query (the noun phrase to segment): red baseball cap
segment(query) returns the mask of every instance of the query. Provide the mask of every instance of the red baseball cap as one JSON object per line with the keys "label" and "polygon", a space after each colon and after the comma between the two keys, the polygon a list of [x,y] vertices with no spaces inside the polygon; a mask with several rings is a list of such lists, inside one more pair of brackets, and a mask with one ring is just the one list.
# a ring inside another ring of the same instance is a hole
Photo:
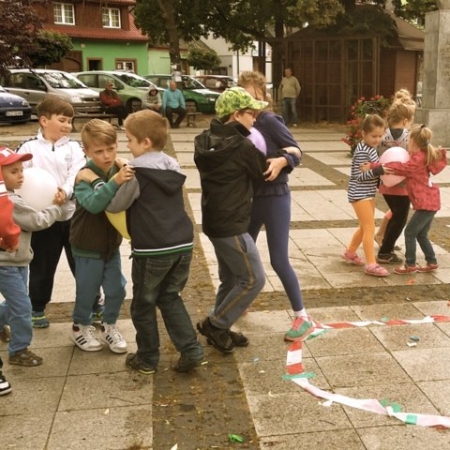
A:
{"label": "red baseball cap", "polygon": [[12,164],[18,161],[27,161],[31,159],[32,159],[33,155],[31,153],[19,154],[14,152],[8,148],[4,147],[0,147],[0,166],[4,166]]}

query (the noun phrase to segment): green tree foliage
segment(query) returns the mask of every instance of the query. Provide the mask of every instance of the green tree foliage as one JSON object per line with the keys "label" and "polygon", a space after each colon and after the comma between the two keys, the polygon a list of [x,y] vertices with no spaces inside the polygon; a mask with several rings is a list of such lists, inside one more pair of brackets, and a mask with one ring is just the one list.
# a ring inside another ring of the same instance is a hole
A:
{"label": "green tree foliage", "polygon": [[35,50],[31,51],[28,55],[33,65],[37,67],[44,66],[58,62],[73,48],[72,40],[66,35],[56,32],[44,30],[40,30],[37,35],[36,38],[38,46]]}
{"label": "green tree foliage", "polygon": [[197,70],[204,70],[209,71],[216,67],[220,66],[221,61],[217,54],[214,50],[203,49],[197,48],[190,48],[188,56],[188,60],[189,64],[193,66]]}
{"label": "green tree foliage", "polygon": [[393,0],[393,4],[395,8],[395,14],[409,21],[416,21],[423,26],[425,22],[425,13],[438,9],[436,0]]}

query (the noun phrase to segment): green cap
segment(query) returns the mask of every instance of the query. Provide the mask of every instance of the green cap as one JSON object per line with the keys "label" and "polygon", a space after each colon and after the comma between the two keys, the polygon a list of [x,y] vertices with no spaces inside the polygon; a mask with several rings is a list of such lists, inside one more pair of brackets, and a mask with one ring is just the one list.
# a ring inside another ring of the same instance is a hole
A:
{"label": "green cap", "polygon": [[268,104],[268,102],[255,100],[246,90],[240,87],[231,87],[233,88],[226,89],[219,97],[216,102],[215,107],[216,113],[219,118],[221,118],[243,109],[247,109],[260,110],[265,108]]}

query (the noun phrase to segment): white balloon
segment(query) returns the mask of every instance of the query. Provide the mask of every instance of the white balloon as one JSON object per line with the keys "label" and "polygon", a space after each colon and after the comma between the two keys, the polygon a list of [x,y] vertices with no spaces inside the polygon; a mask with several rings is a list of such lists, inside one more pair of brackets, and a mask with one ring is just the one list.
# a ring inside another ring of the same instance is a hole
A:
{"label": "white balloon", "polygon": [[15,191],[20,195],[27,204],[36,210],[40,211],[53,204],[54,197],[57,192],[58,185],[53,176],[47,171],[41,168],[35,167],[31,167],[24,170],[24,181],[21,188]]}
{"label": "white balloon", "polygon": [[[401,147],[396,146],[388,149],[381,155],[380,160],[381,164],[392,162],[400,162],[404,163],[409,161],[410,157],[409,153],[405,149]],[[404,176],[394,175],[382,175],[381,178],[383,182],[387,187],[391,187],[396,185],[403,181],[405,178]]]}

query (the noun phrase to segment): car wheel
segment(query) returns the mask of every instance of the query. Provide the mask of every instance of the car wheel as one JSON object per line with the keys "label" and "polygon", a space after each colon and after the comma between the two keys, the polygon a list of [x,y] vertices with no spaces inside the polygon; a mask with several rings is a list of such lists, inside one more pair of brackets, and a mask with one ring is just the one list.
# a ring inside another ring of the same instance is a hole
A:
{"label": "car wheel", "polygon": [[131,113],[141,110],[142,106],[142,101],[136,98],[132,98],[134,99],[129,99],[126,105],[128,112]]}
{"label": "car wheel", "polygon": [[198,110],[196,102],[191,100],[185,101],[186,105],[187,112],[197,112]]}

